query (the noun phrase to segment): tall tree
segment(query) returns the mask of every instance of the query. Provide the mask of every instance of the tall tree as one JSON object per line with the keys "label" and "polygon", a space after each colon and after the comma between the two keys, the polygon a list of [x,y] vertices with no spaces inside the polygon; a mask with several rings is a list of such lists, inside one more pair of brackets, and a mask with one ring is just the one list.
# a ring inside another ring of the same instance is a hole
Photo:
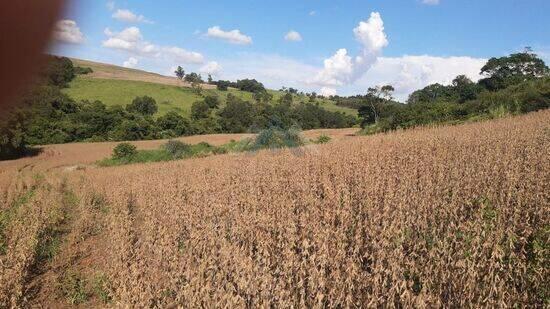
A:
{"label": "tall tree", "polygon": [[175,73],[178,79],[181,80],[185,77],[185,72],[181,66],[178,66],[174,73]]}
{"label": "tall tree", "polygon": [[133,103],[126,105],[126,109],[128,112],[141,114],[146,116],[150,116],[154,114],[158,111],[158,107],[155,100],[151,97],[147,96],[142,96],[144,97],[137,97],[131,102]]}
{"label": "tall tree", "polygon": [[459,75],[452,81],[452,85],[458,97],[459,103],[462,103],[469,100],[473,100],[477,97],[478,91],[479,86],[477,85],[465,75]]}
{"label": "tall tree", "polygon": [[392,85],[382,85],[384,86],[369,87],[367,92],[366,99],[367,105],[359,109],[359,113],[362,118],[364,118],[364,123],[378,123],[380,116],[380,110],[383,104],[388,102],[393,99],[392,95],[395,90]]}
{"label": "tall tree", "polygon": [[492,91],[505,88],[511,85],[517,84],[524,81],[544,76],[548,76],[549,72],[549,69],[542,59],[541,59],[528,48],[524,52],[513,54],[504,57],[496,58],[492,58],[481,68],[481,74],[487,77],[481,80],[480,79],[480,84]]}

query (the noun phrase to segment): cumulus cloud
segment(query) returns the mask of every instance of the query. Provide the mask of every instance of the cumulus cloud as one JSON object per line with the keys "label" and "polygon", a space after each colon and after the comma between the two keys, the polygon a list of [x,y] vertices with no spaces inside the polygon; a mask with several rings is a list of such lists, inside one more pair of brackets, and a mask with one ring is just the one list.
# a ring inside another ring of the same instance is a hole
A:
{"label": "cumulus cloud", "polygon": [[153,44],[148,42],[144,40],[142,35],[140,29],[136,27],[130,27],[118,32],[113,32],[107,27],[104,32],[108,39],[103,42],[103,46],[109,48],[127,51],[127,52],[135,54],[148,55],[152,55],[158,52],[159,48]]}
{"label": "cumulus cloud", "polygon": [[245,45],[252,44],[252,38],[242,33],[237,29],[229,31],[223,31],[219,26],[215,26],[208,29],[206,36],[209,37],[223,40],[232,44]]}
{"label": "cumulus cloud", "polygon": [[440,2],[440,0],[422,0],[423,5],[424,4],[431,5],[438,5]]}
{"label": "cumulus cloud", "polygon": [[114,32],[107,28],[104,32],[108,39],[102,42],[104,47],[114,49],[125,51],[133,55],[170,59],[181,63],[192,64],[200,64],[204,62],[204,56],[197,52],[189,51],[180,47],[170,46],[158,46],[145,40],[139,28],[135,27],[129,27],[119,32]]}
{"label": "cumulus cloud", "polygon": [[75,21],[71,20],[62,20],[57,22],[53,34],[55,39],[62,42],[66,43],[75,44],[79,44],[84,42],[84,36],[80,29]]}
{"label": "cumulus cloud", "polygon": [[292,30],[285,35],[285,40],[290,41],[299,42],[297,41],[302,41],[302,37],[300,33],[296,31]]}
{"label": "cumulus cloud", "polygon": [[199,69],[199,72],[204,74],[208,74],[215,75],[219,74],[222,69],[221,65],[217,62],[215,61],[210,61]]}
{"label": "cumulus cloud", "polygon": [[132,68],[136,67],[138,63],[138,59],[134,58],[135,57],[130,57],[128,60],[123,63],[123,66],[127,68]]}
{"label": "cumulus cloud", "polygon": [[316,76],[313,82],[323,86],[328,86],[333,87],[346,85],[352,83],[363,75],[376,61],[382,51],[388,44],[387,36],[384,31],[384,24],[379,12],[372,12],[368,21],[361,21],[357,27],[353,31],[356,39],[361,45],[361,52],[355,57],[350,56],[345,48],[340,49],[331,57],[324,61],[324,68]]}
{"label": "cumulus cloud", "polygon": [[[449,84],[458,75],[464,74],[476,82],[481,77],[479,73],[482,66],[486,63],[486,59],[467,57],[440,57],[425,55],[394,57],[379,57],[366,74],[351,84],[332,86],[328,85],[322,86],[311,80],[311,76],[315,76],[319,72],[326,69],[317,66],[306,64],[295,59],[272,55],[246,53],[234,58],[218,60],[223,67],[223,79],[234,80],[253,77],[261,81],[268,87],[272,89],[278,89],[283,86],[292,87],[308,92],[315,91],[323,95],[329,96],[337,93],[343,95],[365,94],[368,88],[377,85],[391,84],[396,88],[395,97],[404,102],[410,93],[433,83]],[[333,59],[333,66],[346,68],[353,59],[339,50],[337,59]],[[246,61],[247,66],[241,65]],[[345,70],[343,74],[347,74]]]}
{"label": "cumulus cloud", "polygon": [[129,10],[125,9],[119,9],[114,13],[113,13],[112,17],[120,21],[131,23],[153,23],[153,22],[147,19],[142,15],[138,15]]}
{"label": "cumulus cloud", "polygon": [[235,57],[218,60],[223,68],[223,73],[220,78],[231,80],[235,80],[253,77],[258,80],[271,89],[278,89],[284,86],[300,87],[301,90],[315,91],[318,90],[316,85],[310,85],[307,81],[318,72],[318,68],[314,66],[306,64],[294,59],[269,54],[249,53],[242,53]]}
{"label": "cumulus cloud", "polygon": [[405,101],[409,94],[430,84],[437,83],[447,85],[458,75],[464,74],[474,81],[481,79],[480,71],[481,67],[486,63],[486,59],[467,57],[439,57],[426,55],[414,56],[407,55],[400,57],[380,57],[367,74],[358,80],[354,85],[350,85],[342,89],[346,94],[359,93],[364,93],[366,88],[376,85],[390,84],[394,86],[395,90],[395,96],[400,100]]}
{"label": "cumulus cloud", "polygon": [[322,87],[320,90],[320,95],[325,97],[329,97],[337,94],[337,93],[336,89],[328,87]]}
{"label": "cumulus cloud", "polygon": [[162,50],[167,54],[171,56],[177,61],[179,61],[183,63],[188,63],[199,64],[204,62],[204,56],[201,54],[197,52],[189,51],[182,48],[176,47],[164,47]]}

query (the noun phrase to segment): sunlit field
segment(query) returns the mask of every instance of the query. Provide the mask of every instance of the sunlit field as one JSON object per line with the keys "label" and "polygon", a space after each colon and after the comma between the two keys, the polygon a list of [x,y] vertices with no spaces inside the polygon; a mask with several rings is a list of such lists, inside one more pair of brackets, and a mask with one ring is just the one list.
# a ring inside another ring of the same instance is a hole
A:
{"label": "sunlit field", "polygon": [[[84,306],[147,307],[505,307],[511,304],[529,307],[547,307],[549,294],[550,182],[550,111],[540,112],[474,124],[414,129],[370,136],[352,136],[342,133],[330,143],[283,150],[221,155],[170,162],[99,168],[92,163],[108,154],[115,144],[97,144],[100,154],[90,155],[95,144],[72,144],[48,147],[37,157],[2,162],[0,178],[0,307],[58,307],[76,303]],[[324,133],[336,136],[336,131]]]}

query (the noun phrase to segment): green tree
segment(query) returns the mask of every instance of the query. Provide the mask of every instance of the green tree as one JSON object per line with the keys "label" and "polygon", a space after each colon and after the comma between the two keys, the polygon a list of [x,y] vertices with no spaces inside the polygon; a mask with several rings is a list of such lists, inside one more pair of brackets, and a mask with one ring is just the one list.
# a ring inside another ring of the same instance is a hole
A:
{"label": "green tree", "polygon": [[203,100],[199,101],[197,101],[192,104],[191,111],[191,117],[195,120],[203,119],[204,118],[208,118],[210,115],[210,108],[208,104]]}
{"label": "green tree", "polygon": [[120,159],[129,158],[137,154],[137,150],[136,146],[129,143],[120,143],[113,149],[112,158],[115,159]]}
{"label": "green tree", "polygon": [[192,73],[185,75],[184,80],[189,83],[199,83],[197,84],[203,83],[202,76],[199,74],[192,72]]}
{"label": "green tree", "polygon": [[212,109],[217,109],[219,106],[220,102],[218,97],[217,96],[213,96],[209,95],[211,96],[206,96],[204,100],[207,105]]}
{"label": "green tree", "polygon": [[254,106],[250,102],[242,100],[231,94],[227,98],[226,106],[218,113],[220,120],[219,120],[221,127],[224,132],[241,133],[248,131],[253,126],[256,115]]}
{"label": "green tree", "polygon": [[179,80],[182,80],[185,76],[185,72],[181,66],[178,66],[174,73],[175,73],[175,74]]}
{"label": "green tree", "polygon": [[367,104],[363,106],[359,109],[359,114],[362,119],[363,117],[363,125],[370,123],[378,123],[380,116],[380,112],[382,108],[384,103],[390,102],[392,99],[392,94],[395,89],[390,85],[380,86],[372,87],[368,88],[366,99]]}
{"label": "green tree", "polygon": [[70,59],[65,57],[60,57],[52,56],[48,57],[48,61],[46,67],[42,71],[42,75],[45,79],[47,84],[53,85],[62,88],[68,87],[69,82],[73,80],[75,76],[75,69],[73,64]]}
{"label": "green tree", "polygon": [[231,82],[229,81],[218,80],[216,83],[217,89],[221,91],[227,91],[229,86],[231,86]]}
{"label": "green tree", "polygon": [[266,90],[262,90],[260,91],[254,92],[253,97],[256,102],[261,103],[259,102],[267,103],[271,101],[273,97],[273,95]]}
{"label": "green tree", "polygon": [[144,97],[136,97],[132,102],[132,103],[126,106],[126,110],[131,113],[137,113],[143,115],[153,115],[158,111],[158,107],[155,100],[151,97],[147,96],[142,96]]}
{"label": "green tree", "polygon": [[436,83],[437,84],[432,84],[425,87],[423,89],[417,90],[410,94],[407,101],[409,104],[424,103],[432,103],[446,101],[444,102],[455,101],[456,99],[456,93],[452,86],[446,86]]}
{"label": "green tree", "polygon": [[189,135],[193,134],[193,129],[191,124],[188,119],[185,118],[181,115],[174,111],[170,111],[157,119],[157,126],[161,131],[161,135],[166,136],[175,137],[180,136]]}
{"label": "green tree", "polygon": [[467,101],[476,99],[477,95],[479,91],[478,86],[465,75],[459,75],[453,80],[452,84],[458,96],[458,102],[463,103]]}
{"label": "green tree", "polygon": [[260,91],[265,91],[265,88],[263,84],[254,79],[242,79],[244,80],[239,80],[235,83],[235,87],[243,91],[254,93]]}
{"label": "green tree", "polygon": [[481,68],[481,74],[487,77],[478,82],[487,89],[492,91],[505,88],[511,85],[517,84],[521,82],[535,78],[546,76],[549,74],[549,69],[541,58],[537,58],[539,57],[528,49],[521,53],[512,54],[508,56],[497,58],[492,58]]}
{"label": "green tree", "polygon": [[278,100],[282,104],[291,105],[293,102],[293,97],[292,93],[288,92]]}

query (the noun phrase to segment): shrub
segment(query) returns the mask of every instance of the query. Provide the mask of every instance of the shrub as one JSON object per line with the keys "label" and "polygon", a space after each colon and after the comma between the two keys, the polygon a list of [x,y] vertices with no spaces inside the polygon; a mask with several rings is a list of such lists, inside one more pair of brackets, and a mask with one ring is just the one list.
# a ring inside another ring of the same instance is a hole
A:
{"label": "shrub", "polygon": [[319,144],[324,144],[330,142],[331,138],[330,136],[323,134],[322,133],[314,142],[314,143]]}
{"label": "shrub", "polygon": [[89,67],[75,67],[74,69],[74,73],[78,75],[84,75],[88,74],[93,73],[93,70]]}
{"label": "shrub", "polygon": [[181,158],[190,153],[191,149],[191,146],[187,144],[180,141],[174,140],[169,140],[164,146],[164,148],[172,157],[177,158]]}
{"label": "shrub", "polygon": [[212,151],[212,153],[217,155],[218,154],[224,154],[228,153],[228,150],[226,148],[220,147],[215,147]]}
{"label": "shrub", "polygon": [[119,143],[113,150],[112,158],[114,159],[118,159],[131,158],[131,157],[136,155],[137,153],[137,147],[129,143]]}
{"label": "shrub", "polygon": [[144,97],[136,97],[132,102],[132,103],[126,106],[126,110],[131,113],[136,113],[144,115],[151,115],[155,114],[158,110],[158,107],[156,101],[152,97],[146,96],[142,96]]}
{"label": "shrub", "polygon": [[286,148],[297,147],[303,145],[304,143],[299,130],[295,128],[291,128],[287,130],[285,130],[278,128],[269,128],[260,132],[257,136],[254,143],[254,149],[266,149]]}

